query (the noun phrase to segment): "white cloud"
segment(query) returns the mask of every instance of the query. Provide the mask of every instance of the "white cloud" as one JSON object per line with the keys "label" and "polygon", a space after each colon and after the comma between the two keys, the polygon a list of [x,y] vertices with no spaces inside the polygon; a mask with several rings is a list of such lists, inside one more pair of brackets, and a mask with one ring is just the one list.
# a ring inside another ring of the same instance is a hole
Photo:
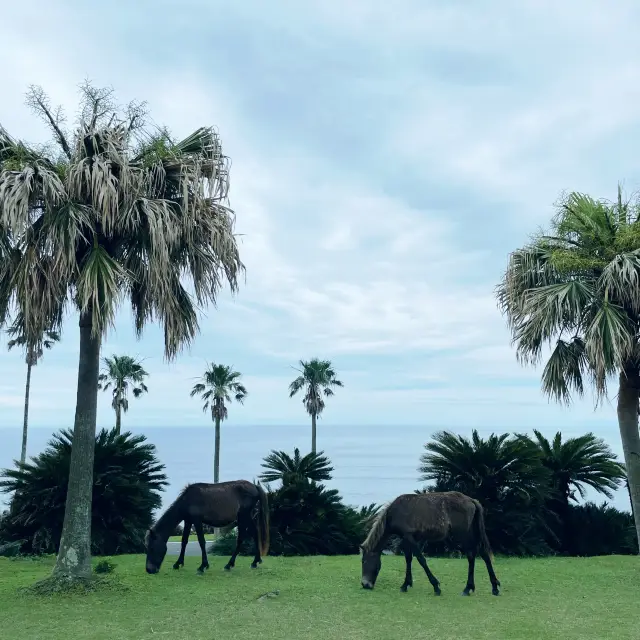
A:
{"label": "white cloud", "polygon": [[[631,178],[640,165],[631,133],[640,123],[634,106],[638,102],[637,9],[631,1],[605,7],[596,2],[463,3],[437,3],[317,2],[288,6],[286,16],[251,2],[220,8],[198,1],[189,4],[200,25],[223,21],[232,36],[172,49],[170,43],[144,54],[155,32],[152,27],[133,41],[124,24],[139,25],[135,8],[127,19],[126,4],[105,18],[118,27],[102,31],[97,45],[92,31],[83,30],[89,9],[50,7],[41,2],[6,9],[0,37],[13,59],[0,73],[6,93],[0,106],[0,121],[12,132],[36,141],[46,132],[23,107],[22,96],[28,82],[40,83],[74,113],[77,83],[87,75],[100,84],[113,83],[121,99],[146,98],[155,120],[183,136],[202,124],[218,124],[225,149],[233,158],[231,201],[236,211],[248,281],[234,302],[224,294],[218,311],[209,310],[192,351],[170,367],[161,361],[160,333],[152,327],[138,346],[123,321],[104,348],[150,355],[151,393],[131,408],[130,419],[197,423],[204,418],[188,395],[192,378],[225,347],[243,366],[253,396],[237,414],[242,421],[302,421],[299,404],[286,398],[287,371],[282,363],[316,355],[340,360],[350,388],[337,396],[327,420],[513,424],[522,420],[570,422],[611,419],[610,407],[593,416],[587,401],[570,413],[547,404],[539,392],[539,372],[518,366],[492,295],[507,252],[538,222],[546,222],[559,189],[580,187],[599,196],[613,193],[616,179]],[[65,419],[74,417],[76,332],[67,329],[64,340],[37,370],[48,372],[33,401],[34,421],[46,423],[55,407],[64,407]],[[13,422],[19,421],[22,373],[0,392],[0,402]],[[306,63],[316,74],[302,90],[294,83]],[[3,362],[0,366],[2,380],[18,371],[18,361]],[[246,28],[255,29],[251,46],[235,48]],[[160,32],[172,26],[161,11],[151,16]],[[110,421],[108,402],[101,402],[101,421]],[[73,34],[74,47],[59,47],[66,34]],[[95,56],[96,49],[110,51],[109,59]],[[281,112],[291,113],[291,122],[280,123]]]}

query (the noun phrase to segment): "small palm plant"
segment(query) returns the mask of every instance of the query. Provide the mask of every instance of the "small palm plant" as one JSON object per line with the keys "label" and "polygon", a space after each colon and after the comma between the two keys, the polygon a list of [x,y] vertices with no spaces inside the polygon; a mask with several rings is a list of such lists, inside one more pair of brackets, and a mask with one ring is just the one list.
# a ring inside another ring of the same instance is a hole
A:
{"label": "small palm plant", "polygon": [[295,447],[293,458],[283,451],[272,451],[264,460],[261,466],[266,470],[260,476],[260,480],[268,483],[281,481],[283,486],[296,483],[301,480],[306,480],[314,482],[320,482],[326,480],[330,480],[333,469],[328,458],[320,453],[311,452],[301,457],[299,449]]}
{"label": "small palm plant", "polygon": [[110,358],[104,358],[104,370],[99,376],[99,389],[106,391],[112,389],[112,406],[116,415],[115,432],[120,435],[121,429],[121,420],[122,412],[127,412],[129,407],[128,392],[130,387],[134,397],[137,398],[144,393],[148,393],[148,389],[144,382],[148,375],[147,371],[143,368],[141,363],[133,357],[125,355],[121,356],[114,355]]}
{"label": "small palm plant", "polygon": [[198,396],[204,401],[203,412],[211,411],[211,415],[215,425],[214,476],[214,483],[219,483],[220,437],[221,424],[228,416],[228,410],[226,404],[234,400],[242,405],[249,392],[240,381],[241,374],[229,366],[218,364],[211,364],[199,383],[194,386],[191,392],[191,397]]}
{"label": "small palm plant", "polygon": [[56,331],[50,330],[46,330],[41,339],[35,341],[29,341],[22,325],[22,316],[19,314],[7,331],[8,335],[12,337],[7,344],[8,349],[11,350],[16,347],[24,349],[27,368],[25,391],[23,427],[20,463],[21,465],[25,463],[26,458],[28,435],[28,419],[32,368],[37,365],[42,356],[45,349],[51,349],[55,343],[60,340],[60,334]]}
{"label": "small palm plant", "polygon": [[330,361],[314,358],[308,361],[300,361],[299,375],[289,386],[290,397],[294,396],[304,388],[305,394],[302,401],[312,421],[312,452],[316,453],[317,433],[317,419],[322,413],[325,407],[325,398],[334,395],[333,387],[343,387],[343,383],[337,379],[335,371]]}

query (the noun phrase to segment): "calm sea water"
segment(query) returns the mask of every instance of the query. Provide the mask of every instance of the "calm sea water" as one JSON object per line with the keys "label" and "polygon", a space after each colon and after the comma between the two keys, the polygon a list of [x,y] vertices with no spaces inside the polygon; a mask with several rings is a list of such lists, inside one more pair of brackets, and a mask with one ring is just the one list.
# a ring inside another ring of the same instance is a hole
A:
{"label": "calm sea water", "polygon": [[[421,486],[417,469],[424,444],[436,429],[416,426],[390,427],[335,426],[319,425],[318,445],[331,459],[334,469],[333,479],[326,486],[338,489],[347,503],[356,506],[385,502],[402,493],[410,492]],[[163,506],[170,504],[187,482],[213,481],[213,428],[192,428],[156,427],[143,429],[131,428],[132,432],[145,434],[149,442],[156,446],[159,459],[165,464],[169,485],[163,495]],[[283,450],[291,454],[297,445],[303,454],[310,448],[310,426],[237,426],[229,424],[222,427],[221,464],[221,480],[243,479],[254,480],[261,473],[261,462],[271,449]],[[10,467],[14,458],[19,457],[21,430],[16,428],[0,428],[0,469]],[[43,428],[35,428],[30,431],[28,455],[35,455],[45,448],[53,432]],[[620,509],[629,510],[629,500],[625,491],[618,491],[612,503]],[[600,502],[602,498],[590,493],[588,497]],[[6,503],[7,497],[0,493],[0,503]]]}

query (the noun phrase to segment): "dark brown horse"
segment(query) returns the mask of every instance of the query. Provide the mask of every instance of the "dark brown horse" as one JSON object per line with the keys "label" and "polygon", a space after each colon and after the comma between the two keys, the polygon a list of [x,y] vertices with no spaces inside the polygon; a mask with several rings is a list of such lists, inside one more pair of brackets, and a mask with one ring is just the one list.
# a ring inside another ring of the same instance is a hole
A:
{"label": "dark brown horse", "polygon": [[493,569],[491,551],[485,529],[483,508],[479,502],[459,492],[434,492],[422,494],[407,494],[399,496],[378,515],[367,538],[362,545],[362,586],[366,589],[373,589],[381,566],[381,555],[390,536],[396,535],[402,538],[406,564],[406,577],[400,589],[404,592],[413,585],[411,563],[414,555],[424,570],[437,596],[441,593],[439,582],[429,568],[418,543],[424,541],[439,541],[448,540],[456,544],[466,553],[468,560],[468,578],[463,594],[467,596],[475,590],[474,573],[476,555],[480,555],[486,564],[492,586],[492,594],[498,596],[500,584]]}
{"label": "dark brown horse", "polygon": [[250,567],[255,568],[262,562],[261,556],[267,555],[269,548],[269,511],[267,495],[260,485],[256,485],[245,480],[237,480],[213,484],[199,483],[188,485],[147,533],[146,540],[146,571],[151,574],[158,573],[167,551],[167,540],[180,522],[184,522],[181,551],[177,561],[173,565],[174,570],[184,566],[184,556],[192,525],[195,527],[202,554],[202,562],[197,572],[201,573],[209,567],[206,550],[203,525],[222,527],[237,524],[237,546],[224,570],[230,570],[234,565],[242,543],[249,536],[253,536],[255,544],[255,557]]}

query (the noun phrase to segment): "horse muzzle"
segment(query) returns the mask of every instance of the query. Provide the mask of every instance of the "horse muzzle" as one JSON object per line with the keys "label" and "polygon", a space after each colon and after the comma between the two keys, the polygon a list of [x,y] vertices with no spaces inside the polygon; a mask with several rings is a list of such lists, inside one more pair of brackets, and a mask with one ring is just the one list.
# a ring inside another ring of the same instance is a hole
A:
{"label": "horse muzzle", "polygon": [[364,580],[361,583],[363,588],[367,590],[371,590],[375,587],[373,585],[370,581]]}

